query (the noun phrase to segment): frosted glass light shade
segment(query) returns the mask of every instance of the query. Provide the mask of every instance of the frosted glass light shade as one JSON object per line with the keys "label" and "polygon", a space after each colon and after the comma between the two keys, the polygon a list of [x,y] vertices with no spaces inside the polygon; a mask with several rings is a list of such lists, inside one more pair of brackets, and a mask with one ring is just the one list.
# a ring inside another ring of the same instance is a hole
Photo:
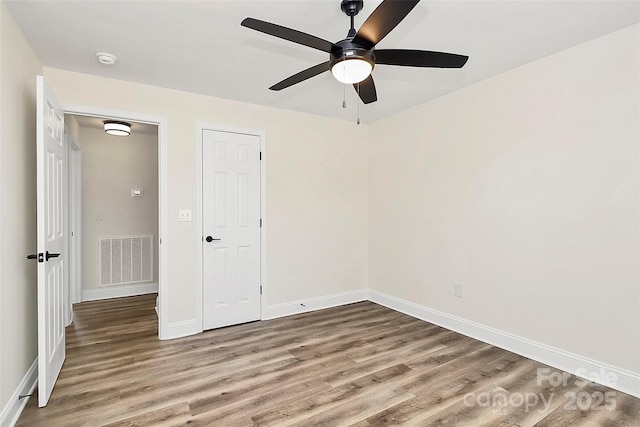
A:
{"label": "frosted glass light shade", "polygon": [[372,64],[365,60],[357,58],[353,58],[351,59],[346,59],[336,63],[331,69],[333,76],[339,81],[346,84],[352,84],[360,82],[366,79],[370,74],[372,70]]}

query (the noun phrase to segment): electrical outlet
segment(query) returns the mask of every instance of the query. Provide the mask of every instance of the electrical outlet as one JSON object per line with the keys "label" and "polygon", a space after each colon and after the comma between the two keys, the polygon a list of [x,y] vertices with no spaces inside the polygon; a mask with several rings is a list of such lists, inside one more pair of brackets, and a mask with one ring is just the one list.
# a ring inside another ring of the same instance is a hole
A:
{"label": "electrical outlet", "polygon": [[456,297],[463,298],[464,296],[464,286],[462,283],[456,282],[454,284],[454,293]]}

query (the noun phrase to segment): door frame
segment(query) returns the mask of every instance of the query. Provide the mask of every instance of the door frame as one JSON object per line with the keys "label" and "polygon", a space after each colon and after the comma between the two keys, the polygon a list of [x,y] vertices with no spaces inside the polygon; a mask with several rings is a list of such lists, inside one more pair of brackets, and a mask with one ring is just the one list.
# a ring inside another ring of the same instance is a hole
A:
{"label": "door frame", "polygon": [[266,171],[267,167],[266,144],[266,134],[264,130],[251,129],[204,122],[196,122],[197,186],[197,204],[196,237],[195,241],[196,249],[196,269],[197,291],[196,295],[197,321],[202,331],[204,331],[204,324],[203,307],[204,303],[203,250],[202,244],[203,234],[203,202],[202,198],[203,184],[202,174],[203,170],[203,132],[207,130],[256,136],[260,139],[260,150],[261,154],[260,171],[260,214],[262,221],[262,226],[260,230],[260,284],[263,290],[260,296],[261,304],[260,319],[263,321],[266,311],[267,294],[268,290],[266,276],[266,261],[267,257],[266,244],[267,217],[266,212]]}
{"label": "door frame", "polygon": [[62,103],[63,113],[84,116],[90,116],[122,121],[131,121],[148,124],[156,125],[158,129],[158,181],[159,245],[159,254],[158,258],[159,268],[158,281],[159,285],[158,294],[158,334],[160,340],[171,339],[169,328],[168,303],[169,294],[168,289],[168,267],[169,263],[168,248],[168,191],[167,178],[168,172],[167,167],[168,149],[167,118],[163,116],[103,108],[99,107]]}
{"label": "door frame", "polygon": [[69,209],[68,222],[69,228],[67,237],[68,239],[68,250],[67,250],[69,265],[68,297],[66,302],[68,306],[66,310],[68,318],[68,324],[70,324],[73,318],[73,314],[72,305],[81,301],[82,281],[82,171],[82,153],[80,145],[70,133],[67,133],[68,149],[68,199]]}

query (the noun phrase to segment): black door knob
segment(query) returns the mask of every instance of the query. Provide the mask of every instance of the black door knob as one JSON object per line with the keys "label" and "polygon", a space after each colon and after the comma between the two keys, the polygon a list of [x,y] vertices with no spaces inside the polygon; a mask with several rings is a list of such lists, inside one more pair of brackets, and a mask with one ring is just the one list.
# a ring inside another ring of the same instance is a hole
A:
{"label": "black door knob", "polygon": [[50,258],[55,258],[60,256],[62,254],[58,253],[49,253],[47,250],[45,257],[47,262]]}
{"label": "black door knob", "polygon": [[222,240],[220,239],[214,238],[211,236],[207,236],[205,240],[208,242],[217,241]]}

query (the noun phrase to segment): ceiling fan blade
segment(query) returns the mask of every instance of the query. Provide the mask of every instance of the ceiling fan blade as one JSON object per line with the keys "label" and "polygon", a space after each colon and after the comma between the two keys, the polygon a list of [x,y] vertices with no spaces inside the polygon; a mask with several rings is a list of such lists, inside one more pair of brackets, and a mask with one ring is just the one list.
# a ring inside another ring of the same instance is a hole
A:
{"label": "ceiling fan blade", "polygon": [[296,84],[329,70],[330,68],[330,63],[328,60],[327,62],[319,64],[315,66],[311,67],[289,77],[274,85],[269,88],[271,90],[278,91]]}
{"label": "ceiling fan blade", "polygon": [[407,66],[418,67],[453,68],[460,68],[464,66],[469,56],[440,52],[416,50],[394,49],[382,49],[375,51],[375,56],[376,64]]}
{"label": "ceiling fan blade", "polygon": [[364,104],[368,104],[377,101],[377,95],[375,85],[373,79],[370,74],[366,79],[359,83],[353,84],[354,88],[358,94]]}
{"label": "ceiling fan blade", "polygon": [[275,24],[251,18],[245,18],[241,23],[242,26],[249,28],[280,38],[299,44],[314,48],[329,53],[332,51],[333,43],[309,34]]}
{"label": "ceiling fan blade", "polygon": [[371,14],[362,25],[352,40],[355,43],[368,49],[372,48],[378,43],[404,19],[408,14],[417,4],[420,0],[384,0]]}

